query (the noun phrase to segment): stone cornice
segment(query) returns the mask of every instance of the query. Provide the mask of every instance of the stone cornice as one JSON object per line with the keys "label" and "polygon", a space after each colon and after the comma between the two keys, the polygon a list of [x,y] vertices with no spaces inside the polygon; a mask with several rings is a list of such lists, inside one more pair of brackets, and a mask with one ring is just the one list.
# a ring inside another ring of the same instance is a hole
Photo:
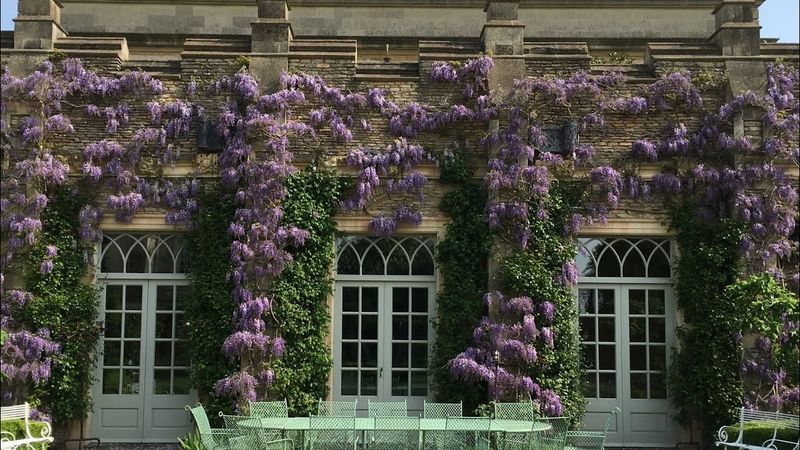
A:
{"label": "stone cornice", "polygon": [[[718,0],[520,0],[520,8],[659,8],[697,8],[708,9],[716,6]],[[297,7],[314,6],[337,7],[442,7],[483,8],[487,0],[288,0],[290,6]],[[218,5],[222,6],[239,5],[252,5],[255,9],[256,5],[255,0],[61,0],[63,4],[78,3],[150,4],[199,5]]]}

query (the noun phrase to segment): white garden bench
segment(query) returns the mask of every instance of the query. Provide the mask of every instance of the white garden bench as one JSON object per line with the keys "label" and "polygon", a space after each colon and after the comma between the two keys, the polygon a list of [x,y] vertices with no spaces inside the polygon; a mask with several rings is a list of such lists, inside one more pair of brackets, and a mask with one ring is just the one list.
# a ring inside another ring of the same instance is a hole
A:
{"label": "white garden bench", "polygon": [[[789,441],[778,438],[778,429],[789,429],[794,431],[800,433],[800,418],[796,415],[774,412],[754,410],[742,408],[740,410],[739,425],[724,426],[719,429],[718,436],[717,446],[721,446],[751,450],[777,450],[780,443],[782,449],[790,448],[792,450],[797,450],[800,446],[800,439],[797,441]],[[767,439],[759,445],[750,444],[743,442],[745,424],[756,422],[765,427],[772,428],[772,437]],[[728,430],[738,426],[738,433],[735,440],[732,440],[733,434],[729,435]]]}
{"label": "white garden bench", "polygon": [[5,407],[0,407],[0,420],[2,422],[21,419],[24,420],[24,428],[25,436],[19,440],[14,435],[7,431],[2,431],[2,436],[0,439],[0,449],[7,450],[22,448],[33,449],[35,444],[46,443],[51,443],[54,438],[50,436],[51,432],[50,425],[45,422],[44,427],[41,431],[40,436],[35,437],[31,434],[30,427],[30,406],[27,402],[23,404]]}

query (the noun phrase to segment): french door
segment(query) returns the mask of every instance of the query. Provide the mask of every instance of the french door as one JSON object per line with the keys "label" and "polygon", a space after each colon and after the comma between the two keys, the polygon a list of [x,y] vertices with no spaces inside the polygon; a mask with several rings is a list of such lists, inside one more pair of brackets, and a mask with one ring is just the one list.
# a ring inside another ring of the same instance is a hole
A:
{"label": "french door", "polygon": [[365,414],[368,406],[367,400],[378,401],[398,401],[407,400],[409,411],[423,411],[423,402],[428,396],[428,370],[429,344],[434,337],[431,322],[434,306],[435,282],[399,281],[380,282],[360,281],[336,281],[333,344],[334,361],[333,398],[337,400],[358,400],[357,407],[359,414]]}
{"label": "french door", "polygon": [[113,279],[106,281],[102,288],[100,319],[104,324],[104,333],[100,340],[100,349],[95,382],[93,389],[94,413],[91,421],[92,435],[101,437],[105,440],[123,442],[171,442],[190,431],[192,427],[184,406],[195,402],[196,397],[189,380],[189,361],[185,337],[184,303],[188,300],[190,287],[187,279],[170,279],[160,280]]}
{"label": "french door", "polygon": [[674,309],[672,287],[668,284],[634,284],[580,283],[577,289],[580,333],[585,373],[585,396],[588,402],[587,411],[584,421],[589,429],[602,429],[610,410],[619,405],[623,412],[610,427],[607,441],[611,446],[640,447],[673,445],[680,430],[671,418],[674,411],[669,399],[666,384],[666,373],[670,358],[669,351],[674,342]]}

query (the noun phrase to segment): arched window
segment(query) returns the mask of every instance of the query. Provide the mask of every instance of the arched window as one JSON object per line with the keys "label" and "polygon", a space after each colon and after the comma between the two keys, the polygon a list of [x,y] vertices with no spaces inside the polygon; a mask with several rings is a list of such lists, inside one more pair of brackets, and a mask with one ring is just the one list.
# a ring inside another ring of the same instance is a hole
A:
{"label": "arched window", "polygon": [[671,278],[671,258],[670,241],[665,239],[617,239],[609,240],[597,238],[584,238],[579,240],[579,250],[576,260],[580,276],[585,277],[657,278]]}
{"label": "arched window", "polygon": [[337,241],[337,274],[342,275],[413,275],[432,276],[434,272],[433,248],[434,244],[432,237],[414,237],[382,238],[358,236],[340,237]]}
{"label": "arched window", "polygon": [[102,244],[100,272],[105,273],[157,273],[161,274],[184,273],[188,271],[188,262],[183,244],[178,236],[174,234],[151,234],[143,235],[121,234],[105,234]]}

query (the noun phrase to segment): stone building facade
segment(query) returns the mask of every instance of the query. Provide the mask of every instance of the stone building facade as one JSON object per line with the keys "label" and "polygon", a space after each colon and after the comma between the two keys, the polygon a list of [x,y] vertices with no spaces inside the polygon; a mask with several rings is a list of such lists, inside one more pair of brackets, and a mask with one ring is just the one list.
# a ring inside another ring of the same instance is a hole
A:
{"label": "stone building facade", "polygon": [[[634,90],[677,68],[727,74],[725,88],[705,99],[709,105],[719,105],[739,92],[765,90],[766,64],[778,58],[797,63],[799,46],[761,37],[757,0],[263,0],[20,0],[14,31],[1,34],[3,61],[18,75],[30,70],[36,62],[54,51],[81,58],[87,65],[106,74],[142,68],[165,82],[167,95],[177,95],[193,79],[209,79],[225,73],[244,55],[262,86],[276,86],[282,70],[321,75],[329,85],[360,92],[379,86],[400,103],[421,102],[434,106],[449,106],[453,93],[427,80],[433,61],[464,61],[486,52],[495,58],[489,85],[494,92],[509,91],[515,79],[547,75],[561,76],[583,70],[596,74],[610,69],[621,70],[628,78],[627,88]],[[606,312],[587,313],[585,318],[609,321],[612,337],[606,340],[598,336],[584,343],[607,355],[594,370],[594,394],[587,393],[586,427],[602,427],[607,411],[618,404],[624,411],[610,431],[609,445],[629,447],[671,447],[690,440],[690,430],[679,428],[670,417],[675,413],[667,395],[654,385],[643,400],[631,392],[633,368],[626,348],[631,342],[626,329],[631,312],[619,306]],[[191,392],[152,396],[146,387],[125,394],[103,392],[102,381],[92,389],[95,409],[87,433],[110,442],[172,442],[192,427],[182,405],[194,403]],[[590,238],[636,247],[650,241],[670,261],[676,253],[663,211],[631,201],[612,213],[609,223],[582,231],[588,247]],[[664,298],[665,310],[653,317],[660,324],[663,337],[649,349],[665,353],[675,342],[674,330],[678,320],[670,273],[648,278],[587,275],[580,278],[576,295],[611,295],[620,306],[631,292],[646,289]],[[438,280],[435,272],[408,279],[337,275],[335,292],[330,301],[333,326],[329,335],[335,361],[330,380],[332,399],[346,399],[340,350],[343,288],[368,284],[384,291],[409,282],[434,294]],[[661,129],[670,118],[657,116],[627,117],[608,116],[609,132],[587,132],[581,138],[598,149],[598,159],[609,161],[630,150],[630,141]],[[344,159],[350,151],[366,146],[385,147],[387,137],[369,136],[344,145],[324,136],[293,149],[299,167],[321,152],[327,161],[346,173]],[[421,167],[431,183],[421,226],[400,229],[402,236],[440,238],[448,219],[436,207],[445,188],[438,184],[435,164]],[[129,225],[105,219],[100,228],[110,236],[131,236],[137,239],[181,231],[165,223],[161,211],[139,213]],[[141,274],[136,276],[97,272],[101,280],[121,286],[136,286],[144,304],[152,303],[160,282],[174,287],[177,294],[187,281],[177,268],[173,275]],[[421,136],[418,143],[429,148],[445,148],[455,140],[477,142],[486,131],[463,124],[433,136]],[[368,215],[341,212],[336,218],[341,236],[368,236]],[[164,169],[166,174],[184,175],[203,165],[203,158],[189,142],[176,166]],[[89,124],[75,123],[78,131],[64,147],[78,156],[86,143],[104,138]],[[758,140],[763,133],[758,116],[745,114],[734,119],[735,132]],[[152,382],[154,347],[149,346],[135,366],[141,369],[142,386]],[[661,168],[655,164],[640,166],[641,176],[651,176]],[[377,112],[370,119],[375,128],[389,126]],[[376,400],[393,397],[383,387],[376,387]],[[142,342],[153,339],[154,328],[143,329]],[[410,405],[420,403],[427,395],[411,396]],[[564,118],[551,117],[552,126],[563,126]],[[380,198],[376,210],[392,201]],[[100,364],[96,378],[102,380],[104,364]],[[434,250],[423,238],[425,251]],[[141,111],[132,120],[145,120]]]}

